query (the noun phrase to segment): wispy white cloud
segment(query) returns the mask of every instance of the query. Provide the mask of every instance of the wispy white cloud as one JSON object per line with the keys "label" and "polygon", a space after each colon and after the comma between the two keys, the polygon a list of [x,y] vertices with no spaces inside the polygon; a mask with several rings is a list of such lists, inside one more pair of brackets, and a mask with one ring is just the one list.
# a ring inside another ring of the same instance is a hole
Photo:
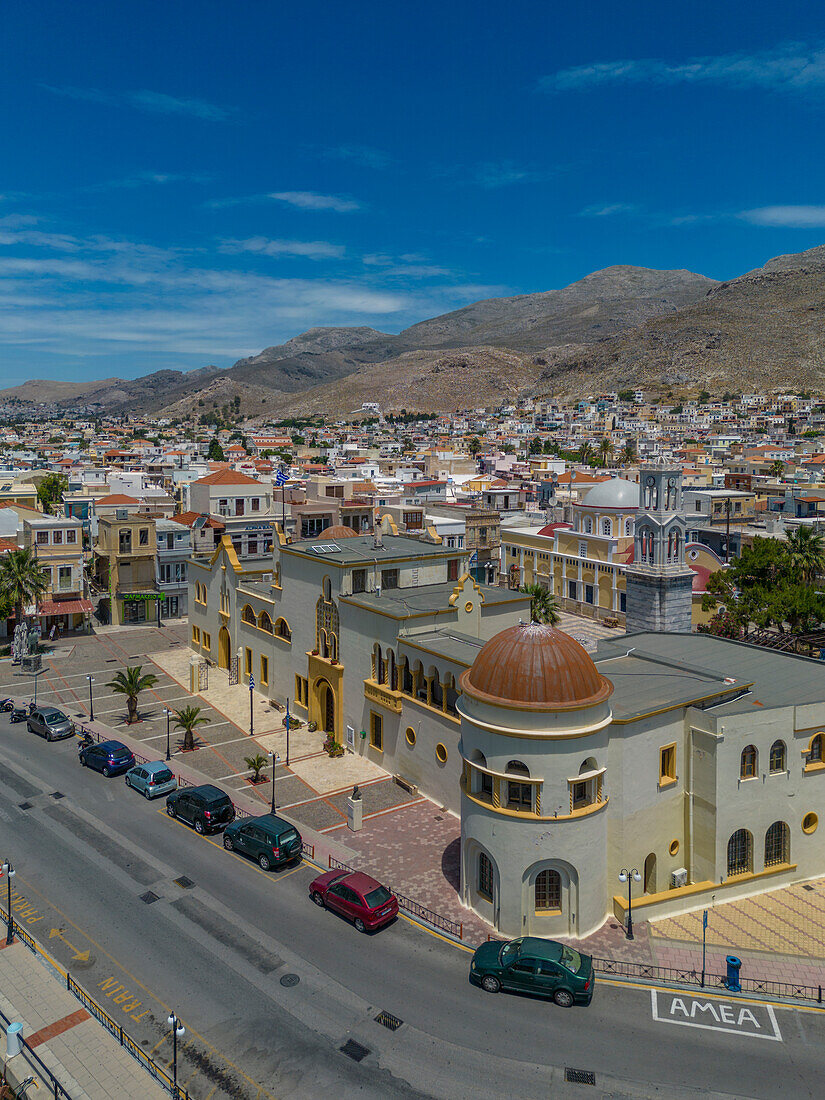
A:
{"label": "wispy white cloud", "polygon": [[581,210],[579,216],[586,217],[609,217],[619,215],[633,215],[639,213],[639,208],[634,204],[619,202],[620,203],[600,204],[596,204],[588,206]]}
{"label": "wispy white cloud", "polygon": [[143,90],[124,92],[109,92],[98,89],[43,84],[39,86],[51,93],[65,98],[111,106],[126,106],[147,112],[194,117],[206,121],[225,121],[231,118],[233,111],[229,108],[213,104],[197,98],[179,97],[149,90]]}
{"label": "wispy white cloud", "polygon": [[345,143],[337,145],[313,147],[318,155],[326,159],[332,159],[352,162],[371,169],[387,169],[393,162],[393,158],[387,153],[379,149],[366,145],[354,143]]}
{"label": "wispy white cloud", "polygon": [[269,193],[269,198],[302,209],[318,211],[329,210],[340,213],[358,211],[361,205],[353,199],[339,196],[307,191],[284,191],[280,192]]}
{"label": "wispy white cloud", "polygon": [[737,215],[740,219],[757,226],[805,229],[818,228],[825,228],[825,205],[774,205],[742,211]]}
{"label": "wispy white cloud", "polygon": [[825,87],[825,45],[792,42],[783,44],[771,50],[749,53],[743,52],[695,57],[676,63],[656,58],[628,59],[593,63],[563,69],[542,78],[538,85],[546,92],[565,92],[615,84],[711,84],[742,88],[758,88],[804,92]]}
{"label": "wispy white cloud", "polygon": [[270,256],[286,256],[301,257],[316,260],[342,258],[345,254],[344,246],[325,241],[272,240],[262,237],[254,237],[245,239],[226,239],[221,242],[221,251],[229,253],[255,253]]}

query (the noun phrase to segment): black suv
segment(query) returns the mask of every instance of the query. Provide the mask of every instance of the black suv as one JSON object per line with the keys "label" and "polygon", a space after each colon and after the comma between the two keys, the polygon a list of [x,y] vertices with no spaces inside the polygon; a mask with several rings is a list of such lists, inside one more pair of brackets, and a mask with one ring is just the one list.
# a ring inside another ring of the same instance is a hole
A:
{"label": "black suv", "polygon": [[265,872],[273,866],[278,867],[293,861],[300,861],[302,854],[302,839],[296,828],[291,824],[275,815],[268,814],[236,821],[225,829],[223,841],[224,847],[229,851],[237,850],[256,859]]}
{"label": "black suv", "polygon": [[227,794],[215,786],[207,784],[199,786],[179,789],[168,796],[166,802],[166,811],[170,817],[177,818],[193,826],[198,833],[221,830],[235,819],[235,808]]}

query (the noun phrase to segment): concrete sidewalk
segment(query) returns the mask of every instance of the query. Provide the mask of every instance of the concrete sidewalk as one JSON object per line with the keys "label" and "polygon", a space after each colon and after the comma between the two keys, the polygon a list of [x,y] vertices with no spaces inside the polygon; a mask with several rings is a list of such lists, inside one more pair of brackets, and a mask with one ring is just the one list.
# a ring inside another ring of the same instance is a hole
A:
{"label": "concrete sidewalk", "polygon": [[[162,1100],[169,1095],[102,1024],[68,991],[58,975],[18,939],[9,947],[4,940],[0,944],[0,1010],[10,1021],[23,1023],[22,1036],[73,1100]],[[9,1082],[19,1083],[30,1074],[39,1082],[38,1095],[53,1096],[51,1082],[24,1048],[21,1053],[4,1062]]]}

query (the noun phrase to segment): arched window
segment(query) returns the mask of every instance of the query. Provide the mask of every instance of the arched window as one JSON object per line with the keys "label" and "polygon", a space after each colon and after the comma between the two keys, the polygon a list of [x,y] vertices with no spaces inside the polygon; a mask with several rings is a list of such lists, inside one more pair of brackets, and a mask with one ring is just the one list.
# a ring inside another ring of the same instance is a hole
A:
{"label": "arched window", "polygon": [[291,642],[292,638],[291,629],[287,621],[284,618],[280,617],[276,621],[274,631],[276,636],[286,641]]}
{"label": "arched window", "polygon": [[480,895],[491,901],[493,896],[493,867],[492,862],[485,852],[480,852],[478,859],[478,884],[477,888]]}
{"label": "arched window", "polygon": [[397,672],[396,661],[394,652],[391,648],[387,653],[387,673],[388,677],[387,682],[391,690],[397,690]]}
{"label": "arched window", "polygon": [[681,537],[678,529],[674,528],[668,533],[667,552],[667,558],[668,562],[674,562],[679,560],[680,554],[680,547]]}
{"label": "arched window", "polygon": [[646,563],[653,564],[655,555],[654,546],[654,538],[652,530],[649,527],[641,528],[639,539],[640,552],[641,562]]}
{"label": "arched window", "polygon": [[727,849],[727,872],[728,876],[752,872],[753,868],[753,844],[752,837],[749,831],[745,829],[739,829],[729,839]]}
{"label": "arched window", "polygon": [[273,626],[272,621],[269,615],[266,611],[262,611],[258,618],[258,628],[264,630],[269,633],[273,633]]}
{"label": "arched window", "polygon": [[443,695],[443,690],[438,670],[432,665],[427,672],[430,679],[431,691],[431,705],[439,709],[442,709]]}
{"label": "arched window", "polygon": [[[480,772],[476,771],[477,782],[478,788],[477,792],[481,797],[486,798],[492,801],[493,791],[493,776],[487,772]],[[487,769],[487,761],[485,755],[477,749],[472,751],[471,758],[472,762],[477,764],[482,768]]]}
{"label": "arched window", "polygon": [[558,871],[545,869],[538,874],[535,883],[535,911],[561,911],[561,877]]}
{"label": "arched window", "polygon": [[593,525],[592,517],[588,516],[585,516],[583,522],[583,532],[588,534],[592,533]]}
{"label": "arched window", "polygon": [[633,521],[632,517],[626,517],[624,523],[624,533],[625,537],[629,537],[633,535]]}
{"label": "arched window", "polygon": [[458,693],[455,688],[455,681],[452,673],[447,673],[444,682],[444,689],[446,700],[446,709],[447,713],[456,715],[456,701],[458,697]]}
{"label": "arched window", "polygon": [[823,760],[823,743],[824,739],[822,734],[818,733],[811,740],[807,759],[809,763],[821,763]]}
{"label": "arched window", "polygon": [[373,678],[375,682],[380,684],[384,682],[385,666],[383,654],[380,645],[376,643],[373,648],[373,660],[372,664]]}
{"label": "arched window", "polygon": [[742,750],[740,762],[740,779],[747,779],[756,777],[758,770],[758,753],[756,747],[752,745],[748,745]]}
{"label": "arched window", "polygon": [[612,537],[612,520],[609,518],[602,518],[602,535],[608,537]]}
{"label": "arched window", "polygon": [[331,589],[331,581],[329,577],[324,577],[322,584],[323,598],[328,602],[332,600]]}
{"label": "arched window", "polygon": [[253,610],[251,606],[247,604],[243,608],[241,617],[243,622],[248,623],[252,625],[256,625],[256,618]]}
{"label": "arched window", "polygon": [[[329,647],[329,641],[331,634],[337,637],[339,630],[339,618],[337,608],[334,602],[321,596],[316,603],[316,647],[321,655],[325,657],[330,657]],[[329,582],[328,578],[325,578],[324,583],[325,591]]]}
{"label": "arched window", "polygon": [[402,686],[401,688],[402,692],[408,695],[412,695],[414,686],[412,672],[411,672],[408,659],[405,658],[403,663],[402,672]]}
{"label": "arched window", "polygon": [[420,701],[427,702],[427,686],[422,661],[417,661],[414,667],[413,674],[415,685],[415,695]]}
{"label": "arched window", "polygon": [[790,828],[785,822],[777,821],[772,824],[765,833],[765,868],[779,864],[785,864],[790,862]]}
{"label": "arched window", "polygon": [[771,773],[782,772],[786,771],[786,746],[783,741],[777,740],[771,745],[770,754],[769,767]]}
{"label": "arched window", "polygon": [[[507,808],[517,810],[532,811],[532,784],[522,782],[518,780],[509,780],[507,784]],[[510,760],[505,768],[507,775],[529,777],[530,773],[528,768],[523,762],[516,760]]]}

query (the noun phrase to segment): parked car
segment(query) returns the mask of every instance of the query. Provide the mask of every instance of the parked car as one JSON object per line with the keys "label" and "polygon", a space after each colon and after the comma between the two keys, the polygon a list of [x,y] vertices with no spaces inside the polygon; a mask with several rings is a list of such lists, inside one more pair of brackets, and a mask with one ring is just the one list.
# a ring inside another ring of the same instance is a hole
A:
{"label": "parked car", "polygon": [[398,912],[398,903],[396,897],[389,890],[376,880],[364,873],[333,870],[318,876],[310,885],[310,897],[316,905],[333,910],[352,922],[359,932],[374,931],[394,920]]}
{"label": "parked car", "polygon": [[[51,707],[44,707],[31,710],[27,717],[27,726],[29,731],[37,734],[49,741],[72,737],[74,733],[73,723],[63,712]],[[13,720],[16,712],[12,711]]]}
{"label": "parked car", "polygon": [[131,751],[119,741],[113,740],[107,740],[98,744],[93,742],[81,744],[79,750],[79,760],[82,765],[98,771],[107,777],[121,774],[135,766],[135,758]]}
{"label": "parked car", "polygon": [[267,871],[272,867],[280,867],[290,862],[300,861],[302,853],[302,839],[297,829],[291,824],[275,815],[267,814],[260,816],[236,820],[225,829],[223,840],[224,846],[228,851],[236,850],[257,860],[263,870]]}
{"label": "parked car", "polygon": [[198,833],[220,830],[235,820],[235,809],[228,795],[216,786],[206,784],[195,787],[181,788],[167,797],[166,810],[170,817],[177,818],[193,826]]}
{"label": "parked car", "polygon": [[493,994],[503,989],[531,993],[550,998],[560,1007],[569,1007],[576,1003],[586,1005],[592,1000],[595,978],[592,958],[556,941],[532,937],[524,937],[505,942],[495,940],[484,943],[475,950],[470,968],[470,982]]}
{"label": "parked car", "polygon": [[126,773],[125,780],[126,785],[143,794],[148,799],[168,794],[177,789],[177,780],[164,761],[154,761],[134,766]]}

